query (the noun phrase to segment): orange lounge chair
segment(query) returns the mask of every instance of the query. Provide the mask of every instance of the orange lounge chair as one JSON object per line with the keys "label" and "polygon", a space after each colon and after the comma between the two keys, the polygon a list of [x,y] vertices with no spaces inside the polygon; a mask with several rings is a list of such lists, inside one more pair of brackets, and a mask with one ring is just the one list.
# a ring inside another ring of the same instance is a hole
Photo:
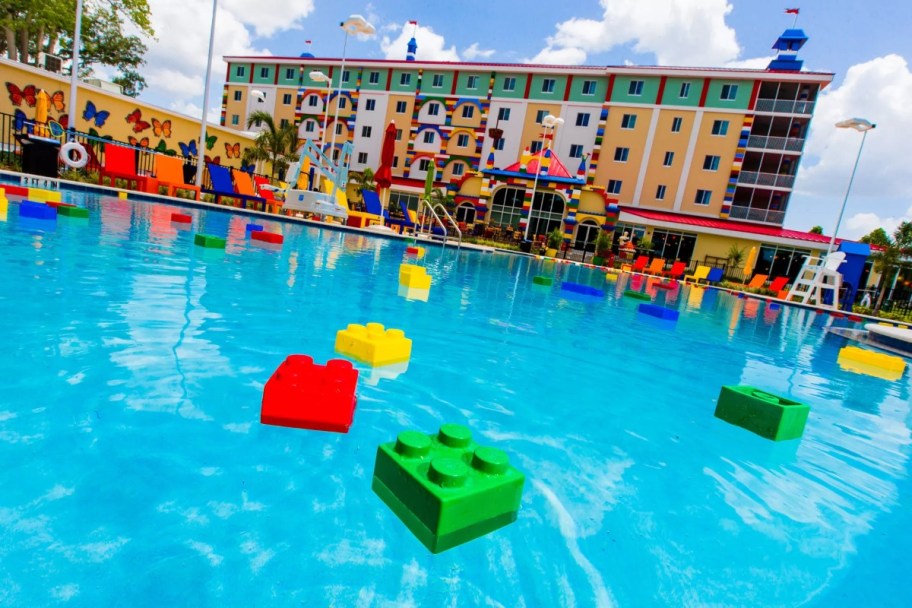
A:
{"label": "orange lounge chair", "polygon": [[749,288],[753,288],[758,289],[763,287],[769,275],[756,274],[746,286]]}
{"label": "orange lounge chair", "polygon": [[670,270],[663,271],[662,274],[663,276],[667,276],[673,279],[680,279],[684,273],[686,269],[686,263],[679,261],[675,261],[672,266]]}
{"label": "orange lounge chair", "polygon": [[242,207],[246,208],[246,203],[248,200],[253,202],[253,208],[257,210],[260,205],[260,210],[265,210],[265,199],[257,194],[252,180],[249,173],[236,169],[231,169],[235,190],[238,195],[240,195],[242,202]]}
{"label": "orange lounge chair", "polygon": [[159,154],[155,154],[155,165],[156,177],[160,186],[166,186],[168,196],[175,196],[176,191],[181,190],[186,190],[194,193],[195,200],[199,200],[200,196],[200,187],[192,184],[187,184],[184,179],[183,168],[183,163],[181,159],[176,157]]}
{"label": "orange lounge chair", "polygon": [[660,275],[664,272],[665,260],[662,258],[654,258],[647,268],[645,268],[644,273],[652,275]]}
{"label": "orange lounge chair", "polygon": [[768,287],[773,293],[778,295],[785,287],[789,280],[789,277],[785,276],[781,276],[773,279]]}
{"label": "orange lounge chair", "polygon": [[702,280],[706,279],[709,273],[710,269],[708,266],[698,265],[693,275],[686,275],[684,278],[685,282],[686,280],[691,279],[698,283]]}
{"label": "orange lounge chair", "polygon": [[104,163],[99,173],[99,185],[105,185],[105,178],[109,178],[111,187],[116,187],[115,179],[121,179],[126,181],[129,188],[145,192],[157,192],[157,180],[146,176],[142,176],[137,173],[137,153],[136,149],[116,145],[112,143],[104,143]]}

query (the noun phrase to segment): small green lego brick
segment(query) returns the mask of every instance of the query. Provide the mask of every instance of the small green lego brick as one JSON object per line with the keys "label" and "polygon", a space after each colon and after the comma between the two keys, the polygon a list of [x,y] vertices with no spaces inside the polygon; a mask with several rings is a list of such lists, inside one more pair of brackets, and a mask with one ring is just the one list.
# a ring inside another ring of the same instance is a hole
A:
{"label": "small green lego brick", "polygon": [[534,284],[550,286],[553,284],[553,278],[539,275],[533,277],[533,282]]}
{"label": "small green lego brick", "polygon": [[646,293],[633,290],[627,288],[623,293],[624,296],[640,300],[650,300],[652,299],[650,295]]}
{"label": "small green lego brick", "polygon": [[716,417],[766,438],[776,441],[795,439],[802,437],[810,409],[808,405],[777,396],[748,385],[722,386],[715,412]]}
{"label": "small green lego brick", "polygon": [[65,205],[61,205],[57,207],[58,215],[71,217],[74,218],[89,218],[89,211],[87,208]]}
{"label": "small green lego brick", "polygon": [[197,233],[194,237],[194,241],[195,245],[208,248],[221,249],[225,249],[226,245],[226,240],[225,238]]}
{"label": "small green lego brick", "polygon": [[500,449],[480,446],[472,440],[470,429],[462,425],[444,424],[436,435],[429,435],[416,431],[402,431],[395,441],[378,447],[372,484],[372,489],[431,552],[438,553],[484,535],[515,521],[520,505],[525,476],[510,464],[508,455]]}

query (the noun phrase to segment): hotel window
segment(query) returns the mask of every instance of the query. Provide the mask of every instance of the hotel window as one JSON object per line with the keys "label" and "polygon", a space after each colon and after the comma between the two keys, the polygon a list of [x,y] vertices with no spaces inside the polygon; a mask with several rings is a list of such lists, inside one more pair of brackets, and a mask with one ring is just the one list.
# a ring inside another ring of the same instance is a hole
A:
{"label": "hotel window", "polygon": [[655,198],[658,200],[664,200],[666,193],[666,186],[664,185],[658,185],[657,188]]}
{"label": "hotel window", "polygon": [[305,124],[305,132],[310,133],[314,132],[315,124],[313,121],[307,121]]}
{"label": "hotel window", "polygon": [[621,129],[635,129],[636,120],[637,116],[632,114],[624,114],[622,118]]}
{"label": "hotel window", "polygon": [[234,92],[234,101],[241,101],[242,99],[242,91],[238,90]]}
{"label": "hotel window", "polygon": [[722,86],[720,97],[721,100],[732,100],[736,99],[738,92],[738,85],[727,84]]}
{"label": "hotel window", "polygon": [[402,139],[403,134],[403,130],[401,129],[397,129],[396,132],[395,140],[397,141],[401,141]]}
{"label": "hotel window", "polygon": [[555,85],[555,79],[549,78],[545,78],[542,82],[542,93],[553,93]]}
{"label": "hotel window", "polygon": [[543,146],[541,141],[539,140],[531,142],[530,151],[533,155],[541,151]]}
{"label": "hotel window", "polygon": [[617,147],[615,151],[614,158],[615,162],[627,162],[629,154],[629,148],[625,147]]}
{"label": "hotel window", "polygon": [[366,164],[368,161],[368,153],[364,152],[360,152],[358,153],[357,162],[360,164]]}
{"label": "hotel window", "polygon": [[716,171],[719,167],[720,157],[715,155],[706,155],[704,160],[703,169],[707,171]]}
{"label": "hotel window", "polygon": [[235,114],[231,116],[231,124],[234,125],[238,125],[239,123],[239,115]]}
{"label": "hotel window", "polygon": [[406,113],[407,111],[407,103],[404,101],[397,101],[396,104],[396,113]]}
{"label": "hotel window", "polygon": [[285,79],[288,80],[293,80],[295,77],[295,69],[293,68],[286,68],[285,73]]}
{"label": "hotel window", "polygon": [[671,132],[676,133],[681,132],[682,122],[682,117],[674,117],[672,123]]}
{"label": "hotel window", "polygon": [[492,148],[495,150],[500,151],[504,149],[505,142],[505,138],[501,138],[493,142]]}
{"label": "hotel window", "polygon": [[338,122],[335,126],[335,131],[336,135],[342,135],[343,129],[343,124]]}
{"label": "hotel window", "polygon": [[698,205],[709,205],[711,200],[711,196],[712,192],[709,190],[698,189],[695,196],[694,203]]}
{"label": "hotel window", "polygon": [[453,165],[452,174],[457,177],[464,175],[465,166],[462,162],[458,162]]}
{"label": "hotel window", "polygon": [[400,77],[400,85],[402,86],[406,86],[410,85],[411,78],[411,74],[409,73],[403,73]]}
{"label": "hotel window", "polygon": [[369,73],[369,81],[368,79],[369,84],[379,84],[379,81],[380,73],[376,71],[373,71]]}
{"label": "hotel window", "polygon": [[311,107],[315,107],[318,105],[319,99],[316,95],[312,95],[308,97],[308,105]]}
{"label": "hotel window", "polygon": [[429,170],[430,166],[430,160],[426,158],[421,158],[423,159],[420,159],[418,168],[421,171],[427,172]]}
{"label": "hotel window", "polygon": [[570,147],[569,157],[574,158],[582,158],[583,154],[583,145],[579,144],[572,144]]}
{"label": "hotel window", "polygon": [[629,96],[641,96],[643,91],[644,81],[640,80],[634,80],[629,83],[628,92]]}
{"label": "hotel window", "polygon": [[578,113],[576,117],[576,126],[583,127],[587,127],[589,123],[590,115],[589,113]]}
{"label": "hotel window", "polygon": [[345,109],[347,104],[347,98],[343,97],[339,97],[338,105],[339,109]]}
{"label": "hotel window", "polygon": [[665,154],[664,158],[663,165],[667,167],[672,166],[674,157],[674,152],[668,150]]}
{"label": "hotel window", "polygon": [[478,88],[479,77],[475,75],[472,75],[467,77],[467,89],[473,90]]}
{"label": "hotel window", "polygon": [[260,77],[263,78],[268,78],[269,76],[269,68],[267,67],[261,67],[260,72]]}
{"label": "hotel window", "polygon": [[280,128],[288,127],[289,123],[288,119],[284,118],[283,117],[280,121]]}
{"label": "hotel window", "polygon": [[546,110],[538,110],[536,116],[535,123],[540,125],[543,121],[546,115],[547,117],[548,111]]}
{"label": "hotel window", "polygon": [[436,103],[431,103],[428,107],[428,115],[431,116],[435,116],[439,115],[440,104]]}
{"label": "hotel window", "polygon": [[393,159],[392,167],[395,168],[397,168],[399,163],[399,158],[398,156],[394,156]]}
{"label": "hotel window", "polygon": [[440,74],[433,75],[432,86],[434,88],[439,88],[443,87],[444,83],[444,76]]}
{"label": "hotel window", "polygon": [[237,77],[244,77],[246,73],[246,68],[243,66],[237,66],[235,71]]}
{"label": "hotel window", "polygon": [[365,110],[368,111],[374,111],[375,109],[376,100],[374,99],[368,99],[365,103]]}
{"label": "hotel window", "polygon": [[435,139],[435,135],[434,131],[429,130],[424,133],[423,138],[423,142],[426,143],[430,144],[434,143]]}
{"label": "hotel window", "polygon": [[342,73],[342,82],[344,83],[348,83],[350,79],[350,71],[345,69]]}
{"label": "hotel window", "polygon": [[509,121],[510,115],[510,108],[506,108],[502,107],[503,108],[499,108],[497,120],[500,121]]}
{"label": "hotel window", "polygon": [[653,255],[669,260],[678,260],[687,263],[691,261],[695,247],[697,235],[657,229],[655,229],[652,236],[653,250]]}
{"label": "hotel window", "polygon": [[607,187],[607,192],[611,194],[620,194],[622,186],[622,180],[609,180]]}
{"label": "hotel window", "polygon": [[516,81],[515,77],[505,77],[503,83],[503,91],[514,91],[515,89]]}
{"label": "hotel window", "polygon": [[473,105],[464,105],[462,109],[462,118],[470,119],[474,117],[474,109],[475,109]]}
{"label": "hotel window", "polygon": [[457,140],[457,147],[467,147],[469,144],[469,138],[468,134],[463,133],[458,135]]}
{"label": "hotel window", "polygon": [[362,137],[369,138],[371,137],[372,131],[372,127],[370,126],[363,126],[362,129]]}
{"label": "hotel window", "polygon": [[712,135],[724,136],[727,135],[729,123],[729,121],[725,120],[714,120],[712,127]]}
{"label": "hotel window", "polygon": [[690,90],[691,84],[690,82],[682,82],[680,86],[679,97],[681,98],[685,98],[689,97]]}
{"label": "hotel window", "polygon": [[290,105],[292,102],[292,95],[287,93],[283,95],[283,104],[286,105]]}
{"label": "hotel window", "polygon": [[596,81],[590,80],[584,80],[582,88],[582,95],[589,96],[594,95],[596,90]]}

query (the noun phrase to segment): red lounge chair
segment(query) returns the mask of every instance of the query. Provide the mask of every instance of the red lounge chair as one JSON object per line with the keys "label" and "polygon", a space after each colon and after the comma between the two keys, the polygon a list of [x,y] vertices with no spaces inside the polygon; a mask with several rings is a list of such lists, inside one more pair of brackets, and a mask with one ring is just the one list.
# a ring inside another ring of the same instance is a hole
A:
{"label": "red lounge chair", "polygon": [[644,255],[640,255],[634,262],[632,269],[633,272],[643,272],[648,262],[648,256]]}
{"label": "red lounge chair", "polygon": [[137,151],[135,149],[108,143],[104,143],[104,164],[99,174],[99,185],[105,185],[105,177],[109,178],[111,187],[116,187],[115,179],[121,179],[127,181],[129,188],[145,192],[157,192],[158,181],[148,176],[142,176],[137,173],[136,166]]}
{"label": "red lounge chair", "polygon": [[265,207],[268,212],[273,213],[280,213],[282,202],[275,198],[274,191],[264,186],[271,186],[269,179],[259,175],[254,175],[253,178],[256,188],[256,194],[265,200]]}
{"label": "red lounge chair", "polygon": [[781,276],[773,279],[768,287],[773,293],[778,295],[780,291],[784,289],[789,280],[788,276]]}
{"label": "red lounge chair", "polygon": [[668,277],[672,279],[680,279],[686,270],[687,264],[683,262],[679,261],[675,261],[670,269],[663,272],[662,275]]}

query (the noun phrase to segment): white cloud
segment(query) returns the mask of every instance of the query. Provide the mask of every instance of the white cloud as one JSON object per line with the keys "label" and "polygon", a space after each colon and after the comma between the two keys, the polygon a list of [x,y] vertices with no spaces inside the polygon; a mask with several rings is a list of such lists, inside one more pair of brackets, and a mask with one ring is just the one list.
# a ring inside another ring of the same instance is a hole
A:
{"label": "white cloud", "polygon": [[435,33],[432,28],[419,25],[417,28],[413,25],[406,23],[391,30],[395,32],[398,28],[399,34],[393,41],[389,36],[384,36],[379,44],[386,59],[405,59],[408,41],[412,38],[413,32],[417,45],[416,59],[430,61],[460,61],[460,57],[454,45],[446,49],[444,37]]}
{"label": "white cloud", "polygon": [[566,65],[580,65],[586,62],[586,51],[575,47],[553,48],[549,46],[539,52],[536,56],[524,60],[524,63],[531,64]]}
{"label": "white cloud", "polygon": [[856,213],[845,221],[845,225],[847,229],[845,236],[852,238],[858,238],[869,233],[878,228],[882,228],[891,236],[899,224],[905,221],[912,221],[912,206],[910,206],[902,217],[881,217],[877,213],[869,212]]}
{"label": "white cloud", "polygon": [[301,29],[301,20],[309,15],[315,9],[314,0],[296,0],[292,2],[285,0],[256,0],[255,6],[248,0],[220,0],[219,5],[244,24],[253,26],[256,36],[261,37],[268,37],[280,31],[296,29]]}
{"label": "white cloud", "polygon": [[479,43],[475,42],[463,51],[463,55],[466,60],[471,61],[478,59],[483,59],[490,58],[495,53],[494,49],[479,49]]}
{"label": "white cloud", "polygon": [[724,64],[724,67],[736,69],[766,69],[769,64],[776,56],[772,55],[771,56],[742,59],[729,61]]}
{"label": "white cloud", "polygon": [[659,65],[717,66],[737,58],[740,52],[733,29],[725,24],[725,18],[733,9],[727,0],[599,0],[604,12],[601,19],[572,18],[556,25],[556,33],[547,39],[547,46],[538,55],[526,62],[549,62],[553,59],[561,59],[561,63],[584,63],[587,53],[604,52],[617,46],[630,44],[636,53],[654,53]]}
{"label": "white cloud", "polygon": [[[201,106],[192,102],[186,101],[179,101],[175,100],[169,105],[169,109],[180,114],[196,119],[198,119],[201,113]],[[210,123],[219,124],[221,115],[221,106],[210,106],[209,110],[207,113],[207,121]]]}

